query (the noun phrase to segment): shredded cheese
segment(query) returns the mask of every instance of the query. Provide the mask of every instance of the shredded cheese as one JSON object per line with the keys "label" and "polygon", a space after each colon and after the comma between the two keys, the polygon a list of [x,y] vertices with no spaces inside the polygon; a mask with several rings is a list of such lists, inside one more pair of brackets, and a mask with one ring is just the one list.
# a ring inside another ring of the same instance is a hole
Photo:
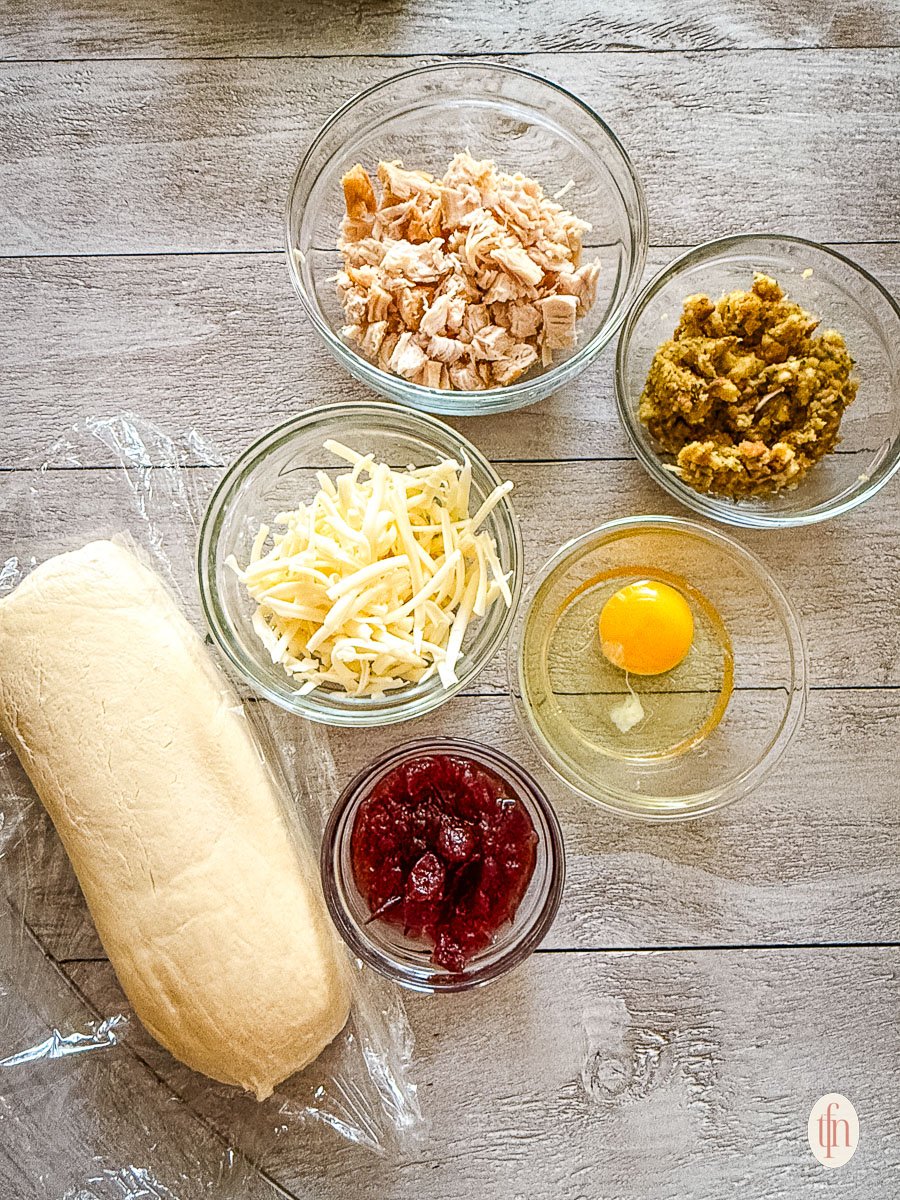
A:
{"label": "shredded cheese", "polygon": [[324,448],[351,468],[335,479],[318,471],[318,491],[311,503],[274,517],[275,531],[263,524],[253,542],[248,563],[242,568],[232,555],[227,561],[257,605],[251,624],[274,664],[282,665],[304,695],[321,686],[335,686],[357,696],[376,696],[438,676],[444,688],[455,684],[469,622],[482,618],[496,599],[511,605],[510,572],[503,571],[493,537],[480,526],[513,485],[502,483],[470,515],[471,465],[444,459],[435,465],[399,471],[330,439]]}

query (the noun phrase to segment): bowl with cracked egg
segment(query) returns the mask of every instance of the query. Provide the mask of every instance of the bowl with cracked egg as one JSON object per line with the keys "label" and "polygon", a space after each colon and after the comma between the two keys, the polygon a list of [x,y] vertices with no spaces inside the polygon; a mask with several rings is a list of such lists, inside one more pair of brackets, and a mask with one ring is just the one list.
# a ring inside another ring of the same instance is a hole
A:
{"label": "bowl with cracked egg", "polygon": [[545,765],[575,793],[608,811],[642,820],[669,821],[701,817],[743,797],[761,784],[786,754],[802,722],[808,691],[807,657],[801,624],[788,597],[761,561],[721,530],[671,516],[634,516],[606,523],[562,545],[537,574],[522,604],[508,645],[509,688],[522,726]]}
{"label": "bowl with cracked egg", "polygon": [[323,126],[296,171],[287,203],[286,242],[291,279],[311,322],[331,353],[351,374],[383,396],[429,412],[476,416],[518,408],[541,400],[580,374],[611,340],[639,286],[647,246],[647,214],[642,189],[627,154],[605,122],[583,102],[555,84],[519,69],[476,62],[456,62],[418,68],[374,85],[344,106]]}
{"label": "bowl with cracked egg", "polygon": [[198,554],[199,589],[206,622],[215,643],[254,691],[291,712],[330,725],[362,727],[390,724],[426,714],[472,682],[493,658],[511,626],[521,592],[523,555],[519,526],[510,499],[511,487],[469,441],[435,418],[391,404],[353,401],[310,409],[267,433],[231,463],[211,496],[201,527]]}
{"label": "bowl with cracked egg", "polygon": [[715,240],[682,255],[655,276],[636,300],[624,323],[617,350],[616,393],[620,417],[640,462],[663,488],[696,512],[719,521],[743,527],[775,528],[815,523],[850,510],[876,493],[900,467],[900,309],[890,293],[865,269],[833,249],[799,238],[768,234],[747,234]]}

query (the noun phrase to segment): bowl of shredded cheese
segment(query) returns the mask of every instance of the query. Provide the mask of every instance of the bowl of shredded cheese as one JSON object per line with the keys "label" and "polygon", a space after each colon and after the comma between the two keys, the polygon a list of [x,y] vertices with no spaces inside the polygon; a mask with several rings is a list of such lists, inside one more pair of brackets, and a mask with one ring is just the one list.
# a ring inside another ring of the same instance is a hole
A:
{"label": "bowl of shredded cheese", "polygon": [[230,466],[211,497],[201,528],[198,565],[202,606],[213,640],[254,690],[289,711],[332,725],[382,725],[413,718],[439,706],[479,675],[501,645],[514,617],[522,586],[522,539],[509,497],[513,484],[501,480],[487,460],[461,435],[433,418],[388,404],[355,402],[314,408],[266,433]]}

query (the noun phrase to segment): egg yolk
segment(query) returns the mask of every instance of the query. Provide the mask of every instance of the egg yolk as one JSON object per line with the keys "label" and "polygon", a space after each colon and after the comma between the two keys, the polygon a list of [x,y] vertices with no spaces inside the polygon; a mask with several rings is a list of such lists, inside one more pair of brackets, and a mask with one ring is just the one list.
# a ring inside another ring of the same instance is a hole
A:
{"label": "egg yolk", "polygon": [[599,625],[602,652],[611,663],[622,670],[639,675],[656,675],[673,669],[685,658],[692,645],[694,628],[691,608],[681,592],[664,583],[646,580],[625,586],[610,597],[601,611]]}

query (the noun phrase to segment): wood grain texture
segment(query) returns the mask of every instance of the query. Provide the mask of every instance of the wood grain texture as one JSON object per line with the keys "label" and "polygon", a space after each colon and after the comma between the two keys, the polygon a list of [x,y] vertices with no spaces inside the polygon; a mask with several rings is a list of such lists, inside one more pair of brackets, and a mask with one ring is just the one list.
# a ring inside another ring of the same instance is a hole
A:
{"label": "wood grain texture", "polygon": [[[408,58],[341,58],[108,62],[11,63],[0,66],[0,120],[4,150],[0,172],[0,254],[51,254],[277,249],[281,243],[281,214],[289,178],[312,136],[328,115],[362,87],[411,64]],[[528,65],[572,89],[605,117],[623,140],[645,185],[655,243],[682,244],[754,227],[797,233],[819,240],[894,240],[900,167],[895,145],[900,127],[900,50],[643,55],[624,53],[532,56]]]}
{"label": "wood grain texture", "polygon": [[[229,1150],[228,1143],[171,1094],[170,1088],[134,1055],[103,1048],[73,1057],[0,1067],[0,1195],[4,1200],[207,1200],[212,1195],[202,1177],[218,1177],[232,1200],[275,1200],[277,1192]],[[87,1032],[97,1016],[93,997],[85,1000],[23,931],[3,899],[0,899],[0,1059],[44,1042],[54,1030]],[[16,974],[11,977],[5,956],[15,947]]]}
{"label": "wood grain texture", "polygon": [[[0,365],[0,385],[17,399],[0,424],[0,468],[17,465],[34,451],[35,430],[59,431],[82,415],[110,416],[127,408],[151,418],[172,434],[192,427],[231,458],[269,427],[303,407],[372,395],[334,364],[300,307],[281,254],[194,255],[0,260],[0,309],[4,314],[8,349]],[[539,405],[496,417],[452,422],[492,460],[631,457],[627,440],[620,427],[613,394],[614,348],[612,344],[582,377]],[[871,271],[889,290],[900,293],[900,244],[843,246],[841,251]],[[647,278],[677,255],[684,247],[653,248],[648,257]],[[99,443],[88,466],[112,462]]]}
{"label": "wood grain texture", "polygon": [[[546,949],[632,947],[771,945],[852,942],[900,942],[900,866],[896,853],[900,830],[894,775],[900,731],[900,692],[874,690],[813,692],[805,724],[787,758],[750,798],[699,822],[659,827],[610,816],[573,796],[545,771],[520,728],[505,697],[458,697],[452,706],[397,730],[375,730],[361,737],[347,731],[330,731],[329,738],[341,787],[379,753],[410,737],[454,734],[499,747],[532,770],[545,787],[563,822],[569,876],[560,915],[544,944]],[[46,818],[36,809],[27,842],[16,851],[15,867],[26,862],[29,889],[23,915],[43,946],[59,960],[100,957],[102,950],[65,856]],[[297,719],[285,714],[281,727],[289,740]]]}
{"label": "wood grain texture", "polygon": [[[828,525],[785,533],[740,533],[795,598],[808,635],[814,688],[798,741],[770,779],[749,800],[693,825],[657,828],[606,817],[542,772],[506,694],[503,659],[450,706],[405,727],[329,735],[342,783],[381,750],[414,735],[453,733],[500,745],[538,773],[561,814],[568,849],[568,883],[559,917],[543,948],[521,970],[478,994],[407,1001],[416,1036],[413,1073],[431,1125],[420,1145],[379,1159],[303,1118],[302,1075],[266,1108],[235,1100],[174,1063],[132,1020],[124,1046],[0,1076],[0,1200],[268,1200],[269,1186],[230,1165],[229,1145],[261,1161],[297,1200],[813,1200],[838,1186],[842,1200],[894,1196],[900,1132],[900,560],[896,481],[863,509]],[[13,552],[40,557],[129,525],[166,555],[198,621],[190,563],[196,511],[219,473],[205,468],[186,473],[179,519],[156,520],[153,492],[167,487],[153,471],[144,499],[151,523],[135,526],[133,498],[121,470],[79,468],[63,446],[47,473],[17,469],[82,417],[134,409],[174,436],[193,428],[227,457],[302,406],[366,393],[330,363],[290,291],[280,250],[281,210],[292,169],[322,121],[362,86],[445,52],[506,56],[575,90],[609,119],[644,179],[652,219],[652,268],[675,255],[677,246],[756,226],[850,245],[848,252],[900,291],[897,195],[900,194],[900,7],[893,0],[574,0],[564,7],[515,0],[0,0],[0,564]],[[630,512],[678,510],[643,476],[618,430],[610,349],[576,384],[535,408],[492,420],[456,422],[515,482],[530,575],[567,536]],[[3,832],[30,883],[23,914],[11,914],[25,966],[14,982],[0,961],[0,1056],[123,1007],[61,847],[35,800],[25,841]],[[805,1140],[812,1102],[834,1088],[853,1098],[862,1119],[862,1145],[836,1178],[814,1162]],[[82,465],[109,468],[113,457],[99,443]],[[220,1164],[221,1174],[210,1190],[197,1160]],[[277,717],[286,738],[301,735],[296,718]]]}
{"label": "wood grain texture", "polygon": [[[814,690],[806,723],[791,755],[757,795],[727,812],[695,825],[661,830],[605,817],[548,781],[552,798],[563,812],[570,858],[570,879],[563,911],[547,945],[560,947],[892,940],[900,937],[896,845],[900,837],[892,779],[900,736],[900,691],[870,686],[900,682],[895,619],[896,487],[840,522],[785,534],[740,535],[775,568],[801,609],[810,643]],[[59,469],[38,475],[12,471],[5,479],[6,516],[0,515],[0,546],[29,548],[39,559],[133,524],[133,508],[124,471]],[[508,464],[528,551],[530,572],[565,539],[600,521],[652,504],[655,493],[634,462]],[[410,736],[451,731],[502,746],[545,776],[517,726],[508,700],[504,657],[500,655],[464,698],[412,725],[364,734],[331,732],[341,783],[383,749]],[[101,953],[64,858],[52,836],[31,842],[29,921],[51,952],[65,959]],[[144,532],[170,560],[194,621],[201,627],[191,562],[194,526],[185,507],[180,521],[154,519]],[[219,472],[197,468],[185,476],[199,506]],[[286,735],[291,738],[292,718],[284,717]]]}
{"label": "wood grain texture", "polygon": [[[895,479],[873,501],[840,519],[809,528],[784,531],[734,531],[737,540],[760,556],[790,595],[805,628],[810,658],[810,676],[814,686],[854,688],[900,684],[896,588],[900,557],[897,535],[900,483]],[[637,513],[676,513],[682,510],[650,481],[635,460],[557,464],[517,462],[501,465],[502,473],[514,482],[512,500],[521,522],[526,552],[526,584],[562,543],[610,519]],[[23,470],[0,475],[0,544],[4,554],[30,552],[38,561],[96,537],[112,536],[133,527],[133,504],[121,472],[110,470],[53,470],[37,476]],[[146,529],[172,562],[190,616],[202,626],[192,553],[196,535],[194,521],[186,509],[178,520],[165,511]],[[197,512],[211,491],[219,473],[217,469],[188,469],[182,477]],[[474,692],[501,696],[507,691],[505,658],[500,654],[473,685]],[[30,500],[29,488],[39,487],[36,503]]]}
{"label": "wood grain texture", "polygon": [[[431,1129],[415,1152],[378,1160],[345,1143],[327,1142],[312,1129],[298,1137],[287,1114],[287,1134],[270,1146],[263,1161],[298,1200],[407,1200],[413,1194],[459,1200],[488,1196],[506,1200],[710,1200],[737,1193],[769,1200],[805,1200],[822,1194],[827,1181],[809,1151],[805,1125],[815,1099],[833,1089],[853,1098],[863,1123],[859,1151],[838,1176],[841,1200],[872,1200],[893,1195],[900,1121],[896,1104],[900,950],[884,949],[541,955],[490,988],[457,997],[410,998],[422,1101]],[[213,1127],[221,1129],[228,1119],[197,1077],[182,1071],[133,1024],[127,1043]],[[117,1010],[121,996],[106,964],[83,964],[71,969],[78,987],[100,1012]],[[250,1105],[239,1127],[230,1130],[236,1145],[256,1145],[269,1114]],[[90,1130],[91,1114],[75,1110],[69,1122]]]}
{"label": "wood grain texture", "polygon": [[481,0],[462,9],[446,0],[420,4],[407,0],[344,4],[329,0],[312,6],[292,0],[188,0],[154,0],[135,9],[115,0],[61,0],[36,6],[25,0],[6,0],[1,8],[0,58],[188,57],[443,52],[485,53],[621,49],[722,49],[736,47],[882,46],[900,44],[900,14],[890,0],[841,4],[834,0],[688,0],[675,10],[664,0],[616,0],[612,3],[578,0],[555,12],[527,0],[498,5]]}

